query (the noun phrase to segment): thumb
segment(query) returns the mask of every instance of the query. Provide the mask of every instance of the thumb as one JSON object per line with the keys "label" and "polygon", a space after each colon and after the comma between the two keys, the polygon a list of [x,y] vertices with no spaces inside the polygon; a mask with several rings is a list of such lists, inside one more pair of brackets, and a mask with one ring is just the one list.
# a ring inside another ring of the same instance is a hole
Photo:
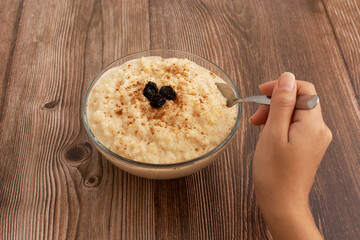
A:
{"label": "thumb", "polygon": [[272,93],[271,100],[269,115],[266,125],[271,128],[274,128],[270,131],[277,136],[274,136],[279,140],[288,141],[288,133],[295,104],[296,100],[296,92],[295,76],[291,73],[285,71],[279,78],[275,85]]}

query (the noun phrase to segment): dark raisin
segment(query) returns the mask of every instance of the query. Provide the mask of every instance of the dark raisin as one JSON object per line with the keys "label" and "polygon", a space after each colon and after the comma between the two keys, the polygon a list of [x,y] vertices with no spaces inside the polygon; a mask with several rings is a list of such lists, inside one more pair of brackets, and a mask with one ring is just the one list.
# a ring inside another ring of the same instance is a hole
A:
{"label": "dark raisin", "polygon": [[168,100],[175,100],[176,98],[176,93],[172,87],[170,86],[165,86],[161,87],[159,94],[163,97]]}
{"label": "dark raisin", "polygon": [[151,101],[150,103],[151,107],[155,108],[159,108],[163,106],[164,105],[166,101],[160,94],[157,93],[152,96]]}
{"label": "dark raisin", "polygon": [[143,91],[144,96],[149,100],[151,100],[151,99],[154,94],[158,93],[158,89],[156,84],[153,82],[149,81],[146,85]]}

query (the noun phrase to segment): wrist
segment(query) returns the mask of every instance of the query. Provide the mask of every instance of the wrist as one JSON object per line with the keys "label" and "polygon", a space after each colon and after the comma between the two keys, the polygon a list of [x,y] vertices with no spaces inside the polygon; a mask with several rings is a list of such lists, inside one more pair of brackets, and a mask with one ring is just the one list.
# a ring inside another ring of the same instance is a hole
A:
{"label": "wrist", "polygon": [[275,240],[282,239],[323,239],[320,233],[317,228],[312,215],[308,204],[290,205],[282,204],[282,206],[264,207],[260,205],[260,209],[267,225],[272,235]]}
{"label": "wrist", "polygon": [[308,195],[299,193],[295,194],[294,193],[290,194],[285,194],[284,192],[276,193],[271,191],[265,192],[264,191],[260,192],[255,188],[257,199],[257,201],[263,215],[265,216],[269,215],[271,217],[282,218],[286,218],[294,216],[310,216],[312,217],[309,205],[308,204]]}

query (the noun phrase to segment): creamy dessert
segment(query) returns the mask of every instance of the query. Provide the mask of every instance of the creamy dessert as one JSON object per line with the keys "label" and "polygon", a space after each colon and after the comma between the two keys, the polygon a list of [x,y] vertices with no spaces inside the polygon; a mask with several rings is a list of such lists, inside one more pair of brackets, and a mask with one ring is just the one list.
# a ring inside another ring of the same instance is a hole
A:
{"label": "creamy dessert", "polygon": [[237,115],[237,107],[226,108],[226,100],[217,89],[215,82],[225,82],[213,73],[186,59],[153,57],[142,57],[142,58],[129,61],[120,66],[107,70],[97,81],[92,88],[86,103],[86,113],[90,128],[98,140],[106,147],[121,156],[141,162],[161,164],[177,163],[198,157],[208,152],[220,144],[229,134],[235,123]]}

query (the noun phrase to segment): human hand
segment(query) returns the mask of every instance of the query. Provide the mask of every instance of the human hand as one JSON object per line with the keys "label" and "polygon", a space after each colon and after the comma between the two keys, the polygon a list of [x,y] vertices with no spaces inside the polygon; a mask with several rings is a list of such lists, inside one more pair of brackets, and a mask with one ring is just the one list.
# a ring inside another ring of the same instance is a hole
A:
{"label": "human hand", "polygon": [[294,110],[296,95],[316,94],[315,87],[310,83],[302,81],[295,81],[294,75],[290,73],[283,73],[278,80],[259,85],[262,93],[271,97],[271,107],[261,105],[257,111],[250,120],[255,125],[264,125],[255,152],[253,166],[253,177],[257,201],[266,222],[272,234],[275,239],[313,239],[322,238],[316,227],[308,205],[308,199],[317,169],[326,150],[332,139],[332,134],[323,121],[320,104],[311,110]]}

